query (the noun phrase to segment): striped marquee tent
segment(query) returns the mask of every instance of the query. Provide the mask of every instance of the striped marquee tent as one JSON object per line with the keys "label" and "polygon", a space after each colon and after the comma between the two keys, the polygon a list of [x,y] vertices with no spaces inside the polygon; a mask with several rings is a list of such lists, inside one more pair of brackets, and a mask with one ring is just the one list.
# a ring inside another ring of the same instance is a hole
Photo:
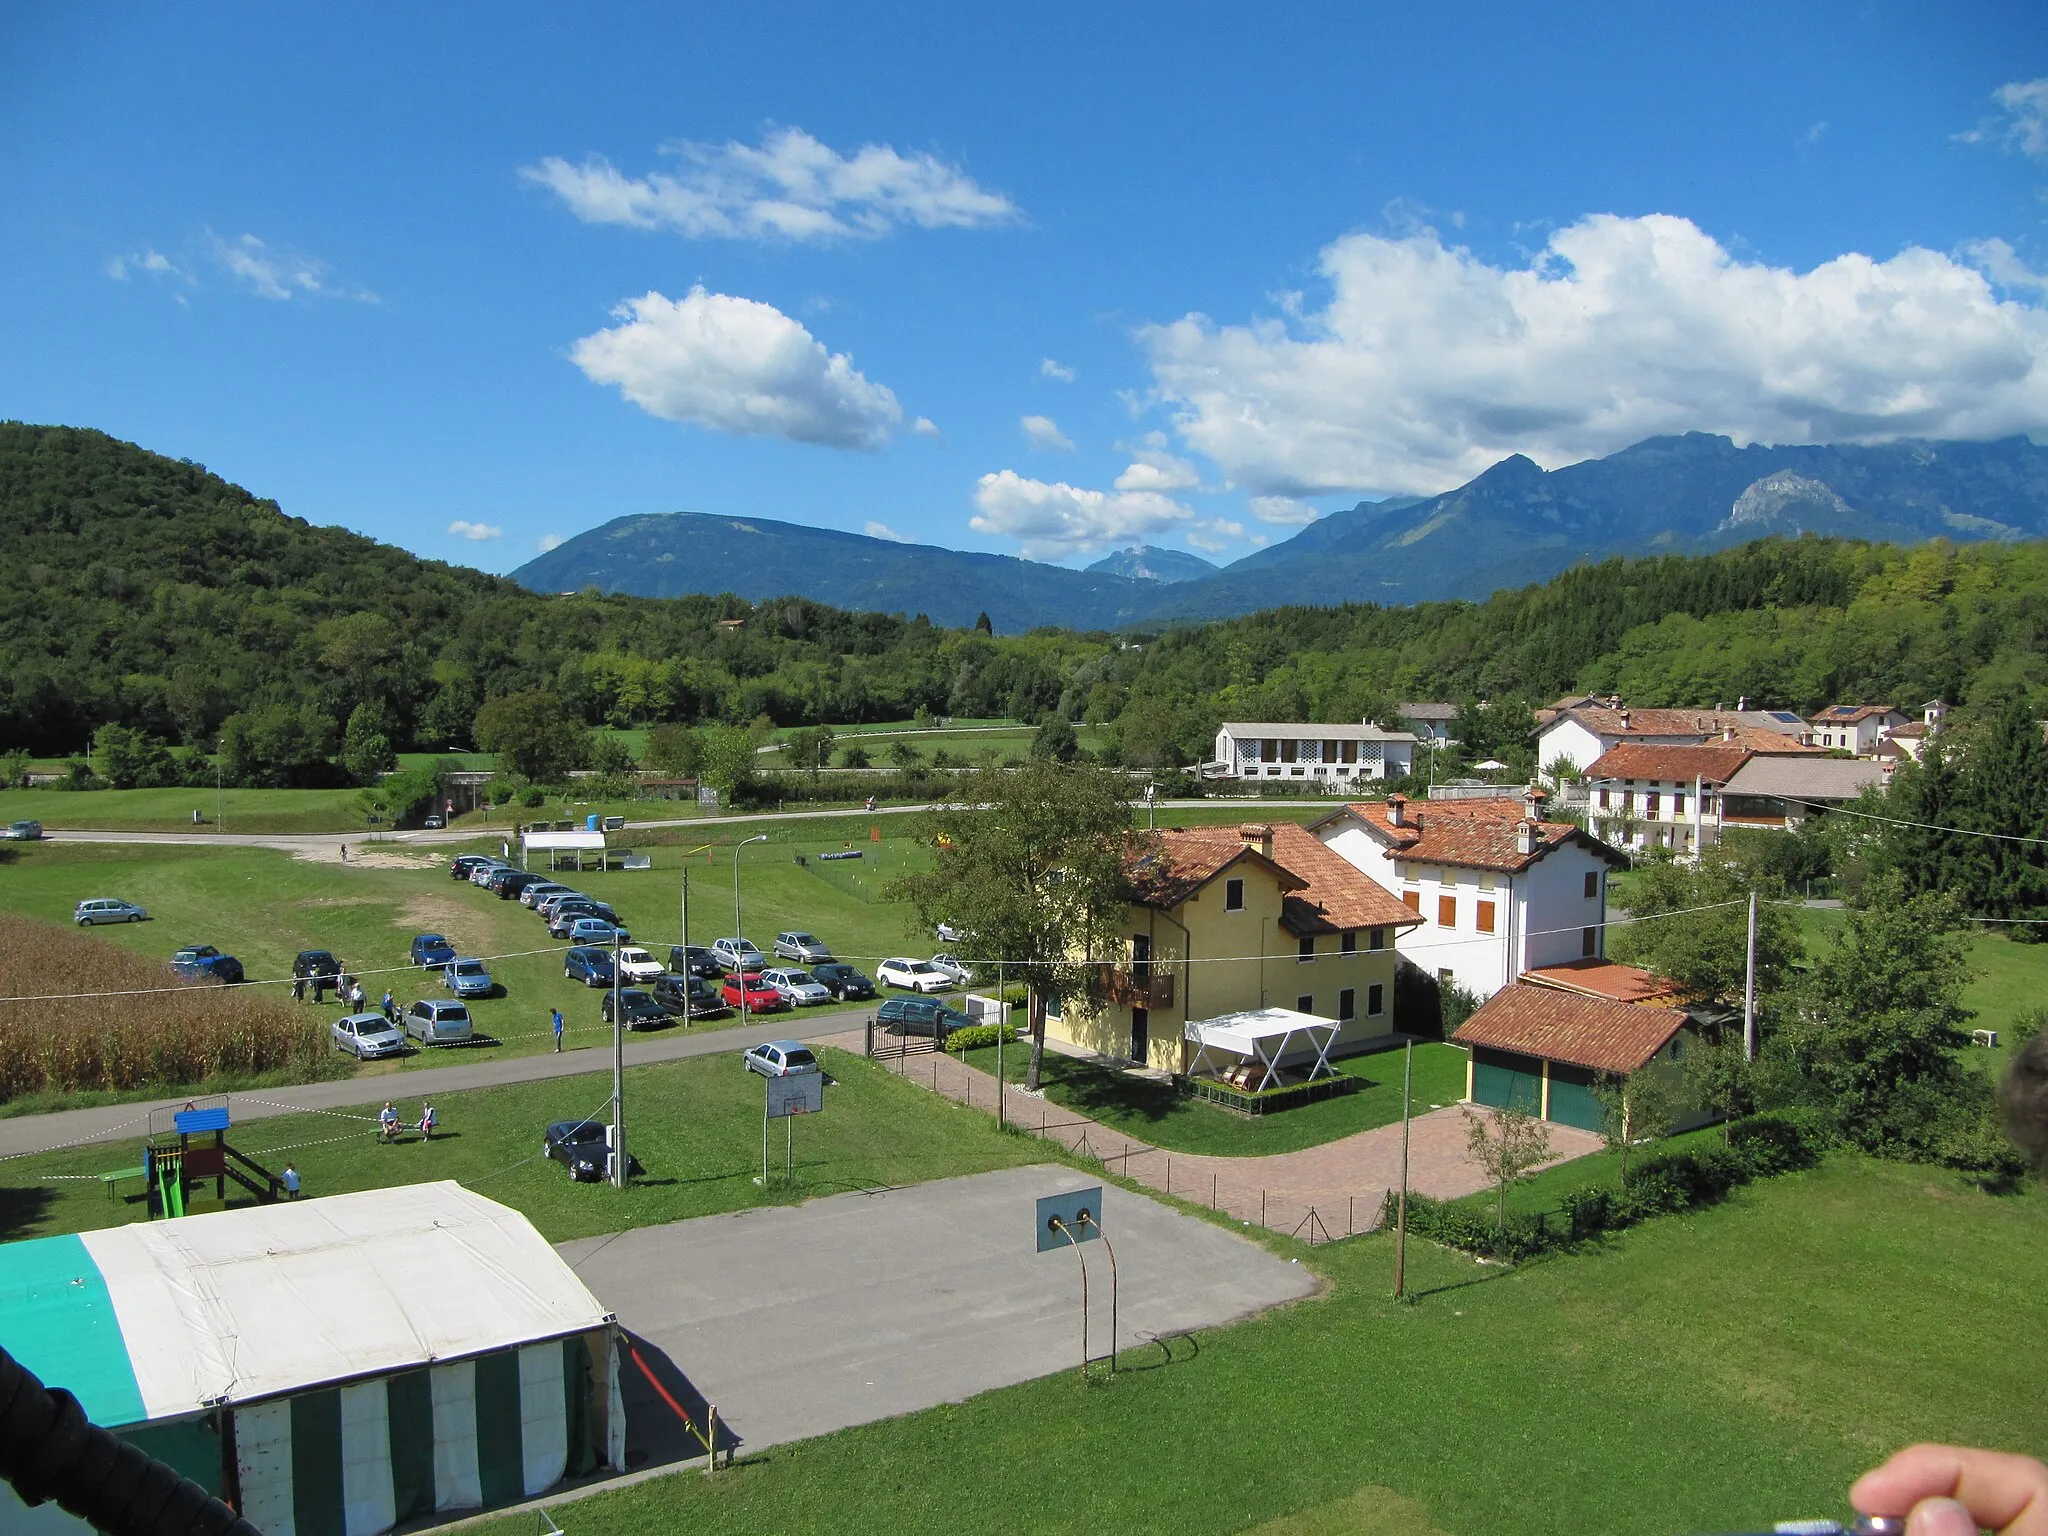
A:
{"label": "striped marquee tent", "polygon": [[[50,1385],[71,1389],[93,1421],[120,1433],[234,1505],[268,1536],[372,1536],[410,1518],[519,1500],[571,1476],[624,1464],[624,1434],[615,1321],[524,1217],[450,1181],[236,1210],[0,1245],[0,1343]],[[0,1531],[84,1531],[52,1505],[25,1511],[0,1483]]]}

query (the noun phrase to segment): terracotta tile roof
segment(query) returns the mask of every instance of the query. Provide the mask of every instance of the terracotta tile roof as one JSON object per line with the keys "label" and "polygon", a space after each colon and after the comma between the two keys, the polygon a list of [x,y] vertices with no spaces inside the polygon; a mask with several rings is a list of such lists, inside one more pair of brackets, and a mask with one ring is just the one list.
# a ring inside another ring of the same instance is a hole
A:
{"label": "terracotta tile roof", "polygon": [[1688,1021],[1683,1011],[1589,997],[1555,988],[1518,981],[1495,992],[1450,1038],[1457,1044],[1485,1047],[1617,1074],[1626,1074],[1648,1063]]}
{"label": "terracotta tile roof", "polygon": [[1590,958],[1525,971],[1519,979],[1524,982],[1618,1002],[1670,1006],[1683,998],[1680,987],[1643,969],[1600,958]]}
{"label": "terracotta tile roof", "polygon": [[1402,826],[1391,824],[1386,802],[1351,803],[1346,809],[1396,856],[1423,862],[1513,873],[1525,869],[1555,849],[1574,841],[1619,863],[1622,857],[1569,823],[1539,822],[1534,852],[1522,853],[1517,846],[1517,829],[1527,813],[1522,800],[1503,798],[1479,800],[1407,801]]}
{"label": "terracotta tile roof", "polygon": [[[1404,903],[1296,823],[1272,824],[1272,863],[1287,879],[1282,924],[1298,935],[1377,927],[1406,927],[1422,921]],[[1260,857],[1236,826],[1167,829],[1141,840],[1158,867],[1176,872],[1149,885],[1147,900],[1154,904],[1175,905],[1244,854]]]}
{"label": "terracotta tile roof", "polygon": [[1852,724],[1869,717],[1879,717],[1895,713],[1904,713],[1891,704],[1861,705],[1836,704],[1823,710],[1813,717],[1813,723]]}
{"label": "terracotta tile roof", "polygon": [[1587,780],[1621,780],[1673,781],[1689,785],[1696,777],[1716,786],[1724,783],[1754,754],[1748,747],[1718,744],[1707,746],[1630,743],[1612,747],[1583,772]]}
{"label": "terracotta tile roof", "polygon": [[1614,709],[1602,706],[1573,707],[1567,711],[1589,727],[1604,734],[1615,735],[1703,737],[1730,728],[1756,727],[1755,714],[1724,710],[1665,708],[1636,708]]}
{"label": "terracotta tile roof", "polygon": [[1284,892],[1294,890],[1307,882],[1263,858],[1256,847],[1244,842],[1233,828],[1200,829],[1205,832],[1224,832],[1229,836],[1190,836],[1185,830],[1173,829],[1137,835],[1126,857],[1126,870],[1137,902],[1167,909],[1180,904],[1241,859],[1251,859],[1273,870]]}
{"label": "terracotta tile roof", "polygon": [[1894,728],[1889,734],[1891,739],[1919,739],[1926,736],[1927,730],[1924,721],[1912,721]]}

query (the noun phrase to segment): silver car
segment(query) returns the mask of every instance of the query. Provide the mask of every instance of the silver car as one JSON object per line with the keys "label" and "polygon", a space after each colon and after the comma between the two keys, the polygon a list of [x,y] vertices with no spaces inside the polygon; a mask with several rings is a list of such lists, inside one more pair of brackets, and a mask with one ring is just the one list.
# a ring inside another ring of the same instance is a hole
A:
{"label": "silver car", "polygon": [[756,1045],[742,1054],[746,1070],[768,1077],[778,1077],[820,1072],[822,1068],[814,1054],[799,1041],[781,1040]]}
{"label": "silver car", "polygon": [[330,1036],[336,1047],[361,1059],[372,1059],[400,1054],[406,1050],[405,1037],[380,1013],[349,1014],[330,1025]]}
{"label": "silver car", "polygon": [[424,1045],[439,1045],[467,1043],[474,1037],[470,1016],[465,1005],[457,1001],[423,1000],[412,1003],[404,1016],[404,1032]]}
{"label": "silver car", "polygon": [[816,964],[829,962],[834,958],[828,946],[806,931],[786,931],[776,934],[772,947],[776,957],[804,964]]}
{"label": "silver car", "polygon": [[148,917],[146,911],[139,906],[119,899],[96,898],[78,902],[74,912],[74,920],[80,927],[112,923],[143,921]]}
{"label": "silver car", "polygon": [[762,972],[762,981],[777,992],[785,1002],[795,1006],[804,1006],[832,1002],[831,991],[800,968],[773,968]]}
{"label": "silver car", "polygon": [[551,896],[571,894],[571,888],[556,882],[540,881],[526,886],[519,894],[518,899],[525,907],[538,909],[540,903]]}
{"label": "silver car", "polygon": [[715,940],[710,947],[713,955],[728,972],[759,969],[767,964],[767,957],[749,941],[741,937],[723,937]]}

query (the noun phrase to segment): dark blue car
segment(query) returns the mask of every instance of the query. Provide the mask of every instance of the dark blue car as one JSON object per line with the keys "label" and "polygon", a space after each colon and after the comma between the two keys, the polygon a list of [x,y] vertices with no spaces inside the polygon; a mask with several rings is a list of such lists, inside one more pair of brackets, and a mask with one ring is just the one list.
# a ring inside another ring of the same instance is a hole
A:
{"label": "dark blue car", "polygon": [[456,959],[456,952],[445,936],[435,933],[423,933],[415,936],[411,945],[410,955],[412,964],[432,968],[441,968]]}
{"label": "dark blue car", "polygon": [[588,987],[609,986],[613,979],[612,959],[608,950],[587,946],[580,946],[567,950],[564,957],[564,979],[580,981]]}
{"label": "dark blue car", "polygon": [[181,978],[193,980],[214,980],[224,984],[236,984],[244,981],[244,971],[240,961],[210,945],[194,945],[180,948],[172,957],[171,967]]}

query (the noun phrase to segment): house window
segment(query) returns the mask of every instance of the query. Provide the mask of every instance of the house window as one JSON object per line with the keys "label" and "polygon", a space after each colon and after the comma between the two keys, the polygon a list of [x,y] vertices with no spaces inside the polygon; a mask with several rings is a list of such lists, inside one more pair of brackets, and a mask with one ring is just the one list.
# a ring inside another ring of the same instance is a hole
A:
{"label": "house window", "polygon": [[1602,810],[1610,809],[1610,799],[1609,790],[1603,786],[1598,793],[1598,805]]}
{"label": "house window", "polygon": [[1622,797],[1622,811],[1624,815],[1632,815],[1634,811],[1634,790],[1624,790]]}
{"label": "house window", "polygon": [[1378,1017],[1384,1012],[1384,986],[1375,982],[1368,987],[1367,1016]]}
{"label": "house window", "polygon": [[1493,901],[1481,900],[1476,903],[1475,914],[1475,925],[1478,932],[1488,934],[1495,932],[1495,922],[1496,906]]}
{"label": "house window", "polygon": [[1052,995],[1047,997],[1045,1004],[1045,1014],[1048,1019],[1059,1020],[1062,1015],[1062,1005],[1057,995]]}
{"label": "house window", "polygon": [[1386,947],[1385,941],[1386,931],[1383,927],[1376,927],[1371,930],[1369,944],[1370,950],[1381,951]]}
{"label": "house window", "polygon": [[1686,795],[1682,792],[1674,792],[1672,796],[1672,814],[1675,819],[1682,819],[1687,814],[1686,807]]}
{"label": "house window", "polygon": [[1656,819],[1659,813],[1660,795],[1655,791],[1649,791],[1645,797],[1645,816],[1650,819]]}
{"label": "house window", "polygon": [[1315,949],[1316,941],[1313,935],[1300,937],[1298,944],[1298,961],[1312,961],[1315,957]]}
{"label": "house window", "polygon": [[1339,992],[1337,1016],[1340,1022],[1354,1019],[1356,1015],[1355,989],[1345,988]]}
{"label": "house window", "polygon": [[1598,930],[1593,927],[1588,927],[1582,930],[1582,957],[1591,958],[1596,956],[1598,945]]}
{"label": "house window", "polygon": [[1588,899],[1596,899],[1599,894],[1600,877],[1598,871],[1588,871],[1584,876],[1584,896]]}
{"label": "house window", "polygon": [[1440,927],[1455,928],[1457,919],[1457,899],[1452,896],[1440,896],[1437,905],[1437,921]]}
{"label": "house window", "polygon": [[1483,892],[1493,892],[1496,887],[1496,878],[1491,872],[1481,872],[1478,877],[1478,889]]}
{"label": "house window", "polygon": [[1295,763],[1298,759],[1299,743],[1291,739],[1280,742],[1280,762],[1285,763]]}
{"label": "house window", "polygon": [[1354,954],[1357,949],[1357,935],[1355,931],[1346,931],[1341,938],[1341,952],[1345,954]]}
{"label": "house window", "polygon": [[1421,910],[1420,903],[1420,894],[1418,890],[1409,890],[1402,893],[1402,901],[1409,909],[1419,915]]}
{"label": "house window", "polygon": [[1225,882],[1225,911],[1244,911],[1244,881],[1240,879],[1231,879]]}
{"label": "house window", "polygon": [[1314,1014],[1314,996],[1305,994],[1298,996],[1296,1004],[1296,1011],[1305,1014]]}

